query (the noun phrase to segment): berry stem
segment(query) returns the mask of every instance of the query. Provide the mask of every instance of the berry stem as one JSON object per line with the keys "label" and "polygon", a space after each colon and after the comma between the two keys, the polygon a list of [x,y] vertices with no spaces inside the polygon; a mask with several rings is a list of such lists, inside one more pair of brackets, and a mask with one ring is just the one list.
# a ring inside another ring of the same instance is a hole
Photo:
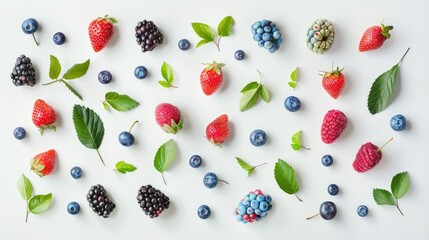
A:
{"label": "berry stem", "polygon": [[260,164],[253,167],[254,168],[256,168],[264,165],[268,163],[266,162],[261,164]]}
{"label": "berry stem", "polygon": [[300,147],[306,150],[311,150],[311,148],[307,148],[307,147],[302,146]]}
{"label": "berry stem", "polygon": [[39,46],[39,43],[36,39],[34,33],[32,33],[33,38],[37,46]]}
{"label": "berry stem", "polygon": [[131,126],[128,132],[132,132],[131,131],[135,125],[136,124],[140,121],[136,120]]}
{"label": "berry stem", "polygon": [[97,147],[96,150],[96,151],[100,159],[104,166],[106,166],[102,157],[101,156],[100,152],[99,151]]}
{"label": "berry stem", "polygon": [[398,63],[399,64],[400,64],[409,51],[410,49],[410,47],[409,47],[402,57]]}
{"label": "berry stem", "polygon": [[[29,212],[28,207],[26,210],[25,223],[29,222],[28,221]],[[27,205],[28,205],[28,204],[27,203]]]}
{"label": "berry stem", "polygon": [[302,202],[303,202],[303,200],[299,198],[300,197],[296,194],[294,194],[299,201]]}
{"label": "berry stem", "polygon": [[393,137],[391,138],[385,143],[380,147],[377,149],[377,152],[379,152],[389,143],[393,140]]}
{"label": "berry stem", "polygon": [[220,179],[218,181],[225,183],[229,185],[229,183],[227,181]]}
{"label": "berry stem", "polygon": [[404,215],[400,208],[399,209],[398,201],[396,201],[395,205],[397,209],[398,209],[402,216],[404,216]]}
{"label": "berry stem", "polygon": [[41,84],[44,86],[50,85],[55,83],[58,82],[62,81],[62,79],[58,79],[47,83]]}
{"label": "berry stem", "polygon": [[319,213],[317,214],[316,214],[312,216],[306,218],[306,220],[309,220],[315,217],[320,215],[320,213]]}
{"label": "berry stem", "polygon": [[162,175],[162,179],[165,185],[167,185],[166,181],[165,180],[163,172]]}

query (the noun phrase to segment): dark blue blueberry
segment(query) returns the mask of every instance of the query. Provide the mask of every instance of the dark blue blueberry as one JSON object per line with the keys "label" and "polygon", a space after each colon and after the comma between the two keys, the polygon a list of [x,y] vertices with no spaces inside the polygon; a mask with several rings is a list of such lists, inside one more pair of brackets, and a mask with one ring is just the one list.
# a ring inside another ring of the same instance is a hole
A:
{"label": "dark blue blueberry", "polygon": [[64,43],[66,39],[65,35],[61,32],[58,32],[53,35],[53,40],[56,45],[60,45],[64,44]]}
{"label": "dark blue blueberry", "polygon": [[189,40],[185,39],[181,39],[178,43],[178,46],[180,50],[185,51],[189,49],[190,48],[190,44]]}
{"label": "dark blue blueberry", "polygon": [[21,27],[22,27],[23,32],[27,34],[32,34],[37,31],[38,27],[38,22],[34,18],[31,18],[27,19],[23,22]]}
{"label": "dark blue blueberry", "polygon": [[112,80],[112,75],[109,71],[105,70],[104,70],[100,72],[99,71],[98,78],[99,82],[103,84],[107,84],[111,82]]}
{"label": "dark blue blueberry", "polygon": [[359,205],[357,209],[357,213],[360,217],[364,217],[367,216],[369,211],[367,206],[363,205]]}
{"label": "dark blue blueberry", "polygon": [[285,99],[284,105],[287,110],[291,112],[295,112],[299,110],[301,106],[301,102],[300,101],[297,97],[293,96],[290,96]]}
{"label": "dark blue blueberry", "polygon": [[396,131],[403,131],[406,127],[406,120],[404,116],[399,114],[392,117],[390,123],[391,128]]}
{"label": "dark blue blueberry", "polygon": [[265,201],[261,202],[259,205],[259,209],[263,212],[267,211],[269,206],[269,204]]}
{"label": "dark blue blueberry", "polygon": [[242,50],[237,50],[234,54],[235,59],[239,61],[243,60],[245,57],[245,52]]}
{"label": "dark blue blueberry", "polygon": [[75,179],[78,179],[82,177],[82,174],[83,172],[81,168],[77,166],[76,166],[74,167],[70,170],[70,172],[71,176]]}
{"label": "dark blue blueberry", "polygon": [[124,131],[119,134],[118,139],[121,145],[128,147],[134,144],[135,139],[133,135],[130,132]]}
{"label": "dark blue blueberry", "polygon": [[335,184],[330,184],[327,189],[329,194],[333,196],[337,195],[339,191],[339,187]]}
{"label": "dark blue blueberry", "polygon": [[321,160],[322,164],[327,167],[331,166],[333,163],[333,159],[331,155],[324,155]]}
{"label": "dark blue blueberry", "polygon": [[265,144],[267,140],[267,136],[265,132],[265,131],[258,129],[256,130],[254,130],[250,135],[250,140],[251,144],[258,147],[263,145]]}
{"label": "dark blue blueberry", "polygon": [[203,183],[206,187],[211,189],[212,188],[216,187],[216,186],[218,183],[218,179],[216,174],[211,172],[210,172],[206,174],[205,174],[203,179]]}
{"label": "dark blue blueberry", "polygon": [[148,72],[146,68],[147,67],[141,66],[139,66],[135,68],[134,74],[137,79],[143,79],[147,76]]}
{"label": "dark blue blueberry", "polygon": [[321,217],[326,220],[330,220],[334,218],[335,218],[337,211],[336,204],[330,201],[326,201],[321,204],[319,211]]}
{"label": "dark blue blueberry", "polygon": [[211,213],[211,208],[206,205],[202,205],[198,208],[197,213],[197,215],[202,219],[206,219],[210,217]]}
{"label": "dark blue blueberry", "polygon": [[80,209],[80,205],[76,202],[70,202],[67,206],[67,212],[72,215],[75,215],[79,213]]}
{"label": "dark blue blueberry", "polygon": [[196,168],[200,167],[202,163],[202,158],[198,155],[194,155],[189,159],[189,163],[191,167]]}
{"label": "dark blue blueberry", "polygon": [[21,140],[25,138],[26,136],[26,130],[22,127],[19,127],[15,128],[13,133],[15,138],[19,140]]}

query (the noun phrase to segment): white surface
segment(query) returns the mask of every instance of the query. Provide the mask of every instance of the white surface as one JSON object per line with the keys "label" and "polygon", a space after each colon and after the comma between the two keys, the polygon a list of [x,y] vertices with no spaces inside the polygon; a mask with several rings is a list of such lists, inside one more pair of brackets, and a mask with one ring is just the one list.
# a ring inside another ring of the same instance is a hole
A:
{"label": "white surface", "polygon": [[[2,109],[0,141],[2,162],[0,231],[2,239],[118,239],[156,238],[163,239],[386,239],[428,239],[427,217],[429,212],[427,141],[429,115],[427,109],[429,83],[426,74],[429,50],[426,17],[429,6],[426,1],[314,1],[274,1],[256,4],[245,1],[212,2],[190,1],[92,1],[77,0],[61,3],[57,1],[3,1],[0,5],[2,19],[0,81]],[[109,167],[102,166],[95,152],[82,146],[76,137],[71,117],[72,107],[77,103],[90,107],[100,114],[107,131],[100,151]],[[367,94],[374,79],[397,62],[408,47],[412,48],[401,67],[399,80],[393,101],[384,112],[371,117],[366,108]],[[198,39],[189,23],[199,21],[215,26],[225,15],[232,15],[236,21],[232,36],[221,40],[221,53],[213,44],[183,52],[176,47],[179,39],[188,38],[194,47]],[[262,222],[249,225],[237,223],[232,213],[239,200],[249,191],[259,188],[273,197],[274,208]],[[40,86],[48,81],[49,54],[57,55],[64,68],[91,58],[91,66],[86,76],[71,83],[85,97],[82,103],[62,85]],[[38,216],[30,215],[28,224],[24,223],[25,205],[15,186],[21,173],[25,173],[32,181],[37,194],[53,191],[54,201],[50,211]],[[410,171],[411,190],[399,203],[405,215],[401,216],[393,206],[377,206],[372,198],[372,187],[388,188],[393,175],[404,170]],[[305,35],[308,24],[318,17],[326,17],[335,25],[336,35],[332,49],[324,55],[316,55],[306,48]],[[166,193],[172,200],[171,208],[158,219],[150,220],[140,209],[135,199],[139,186],[149,183]],[[253,22],[264,18],[276,21],[286,40],[277,53],[271,54],[257,46],[248,30]],[[100,53],[94,53],[88,40],[87,27],[91,20],[106,13],[117,18],[116,35],[112,43]],[[266,86],[272,91],[272,101],[268,105],[262,102],[244,114],[238,111],[239,91],[245,84],[258,78],[256,68],[262,72]],[[360,145],[368,141],[380,145],[393,135],[394,141],[383,150],[384,158],[378,167],[364,174],[356,174],[350,165]],[[185,128],[175,136],[166,134],[157,126],[153,115],[154,109],[160,102],[171,102],[180,108],[185,117]],[[319,134],[321,121],[326,111],[334,108],[341,109],[349,118],[349,126],[338,141],[329,146],[322,143]],[[153,20],[165,34],[165,44],[152,52],[143,54],[135,42],[134,29],[137,22],[144,19]],[[383,19],[395,27],[391,37],[378,52],[358,53],[357,48],[361,35],[367,27],[378,24]],[[42,98],[58,110],[58,133],[47,132],[41,138],[31,121],[32,106],[36,98]],[[280,190],[273,177],[274,164],[278,158],[284,159],[296,169],[301,189],[299,195],[305,202],[300,202]],[[226,63],[224,84],[217,93],[209,97],[204,96],[199,85],[199,74],[202,69],[201,63],[212,60]],[[87,205],[85,195],[90,186],[97,183],[104,185],[118,207],[109,220],[95,215]],[[38,72],[37,87],[15,87],[8,77],[16,59],[22,52],[31,58]],[[330,69],[332,61],[345,68],[347,85],[339,100],[332,100],[322,88],[318,70]],[[206,124],[222,113],[228,113],[231,123],[231,136],[223,148],[215,148],[204,139]],[[158,146],[173,137],[178,147],[178,156],[165,174],[168,186],[164,185],[160,175],[153,167],[153,157]],[[53,147],[58,153],[58,164],[54,174],[43,179],[28,171],[30,158],[36,154]],[[124,92],[141,102],[141,107],[125,113],[103,110],[101,102],[106,91]],[[320,202],[331,200],[338,205],[338,215],[334,221],[324,221],[321,217],[307,222],[304,218],[317,212]],[[161,76],[159,68],[164,60],[172,66],[178,89],[163,89],[157,83]],[[136,119],[142,122],[133,130],[138,144],[129,148],[121,147],[116,137]],[[21,21],[34,16],[39,22],[41,30],[35,34],[42,44],[37,48],[30,37],[21,31]],[[202,185],[202,177],[207,171],[212,171],[231,183],[209,190]],[[257,128],[265,129],[269,137],[268,143],[260,148],[253,147],[248,140],[250,132]],[[390,116],[402,112],[407,118],[409,126],[405,132],[394,132],[389,125]],[[247,179],[245,172],[236,164],[235,155],[253,164],[265,162],[269,164],[256,170],[255,175]],[[110,170],[119,159],[136,164],[139,170],[131,174],[119,175]],[[298,130],[303,130],[303,143],[313,150],[296,152],[290,149],[290,136]],[[298,113],[288,113],[283,106],[284,98],[292,94],[298,96],[304,105]],[[97,73],[106,68],[115,76],[112,84],[99,85]],[[300,69],[298,87],[294,92],[287,85],[290,73],[297,65]],[[200,204],[208,204],[212,210],[212,217],[204,222],[195,213]],[[145,65],[150,71],[148,78],[141,81],[134,79],[133,70],[138,65]],[[196,170],[188,166],[188,159],[193,154],[200,154],[204,160],[204,166]],[[66,211],[66,205],[73,200],[81,203],[82,211],[78,216],[70,216]],[[29,136],[23,141],[14,140],[12,132],[17,125],[25,127]],[[53,45],[52,36],[57,30],[65,33],[68,41],[62,46]],[[73,180],[68,171],[76,164],[84,169],[84,178]],[[328,169],[321,165],[320,158],[328,152],[336,159],[334,165]],[[366,204],[371,212],[367,218],[357,217],[356,210],[358,204]],[[341,193],[334,197],[328,195],[326,189],[329,183],[338,183]],[[234,60],[233,52],[242,48],[248,56],[242,63]]]}

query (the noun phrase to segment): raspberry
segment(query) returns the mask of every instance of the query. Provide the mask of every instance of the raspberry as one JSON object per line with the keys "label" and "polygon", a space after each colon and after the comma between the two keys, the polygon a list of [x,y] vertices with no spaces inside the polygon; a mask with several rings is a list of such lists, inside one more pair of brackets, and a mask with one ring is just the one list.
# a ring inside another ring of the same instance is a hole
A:
{"label": "raspberry", "polygon": [[111,212],[115,209],[116,205],[108,198],[106,191],[102,185],[98,184],[91,187],[86,197],[90,207],[92,208],[92,210],[100,216],[107,218],[109,217]]}
{"label": "raspberry", "polygon": [[323,142],[327,144],[329,144],[335,141],[341,134],[346,127],[347,125],[347,118],[344,113],[338,110],[330,110],[325,114],[321,128],[321,137]]}
{"label": "raspberry", "polygon": [[356,155],[355,161],[353,163],[353,168],[358,172],[363,172],[367,171],[377,165],[380,161],[382,157],[382,155],[381,151],[378,151],[378,147],[370,142],[367,142],[361,146],[357,154]]}
{"label": "raspberry", "polygon": [[150,185],[145,185],[147,186],[143,186],[138,190],[137,200],[140,206],[145,213],[147,215],[151,218],[155,218],[159,216],[164,210],[169,208],[170,202],[168,197],[163,193],[159,190],[155,188]]}
{"label": "raspberry", "polygon": [[26,55],[20,55],[16,60],[16,62],[12,72],[10,76],[14,85],[17,86],[24,86],[22,85],[34,86],[36,82],[36,74],[35,69],[34,69],[30,58],[25,56]]}
{"label": "raspberry", "polygon": [[139,22],[135,28],[135,32],[136,40],[137,44],[141,46],[142,52],[151,51],[160,44],[164,43],[163,42],[163,35],[155,24],[151,21],[144,20]]}

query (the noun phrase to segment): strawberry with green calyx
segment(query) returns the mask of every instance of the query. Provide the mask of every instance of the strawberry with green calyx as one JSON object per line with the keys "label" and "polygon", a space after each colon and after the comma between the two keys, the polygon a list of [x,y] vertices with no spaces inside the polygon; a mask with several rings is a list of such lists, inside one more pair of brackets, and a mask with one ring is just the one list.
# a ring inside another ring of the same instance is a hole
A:
{"label": "strawberry with green calyx", "polygon": [[52,149],[45,152],[40,153],[35,156],[32,158],[30,163],[31,167],[31,171],[32,171],[38,175],[38,176],[43,177],[48,175],[51,174],[55,166],[56,154],[56,150]]}
{"label": "strawberry with green calyx", "polygon": [[364,33],[360,41],[359,47],[359,51],[362,52],[378,49],[379,48],[384,44],[385,40],[389,39],[391,36],[390,32],[393,28],[393,26],[386,26],[382,23],[381,22],[380,26],[373,26],[367,29]]}
{"label": "strawberry with green calyx", "polygon": [[165,132],[170,133],[176,134],[179,130],[183,128],[183,117],[179,109],[175,106],[171,104],[167,103],[161,103],[156,107],[155,112],[155,119],[157,123]]}
{"label": "strawberry with green calyx", "polygon": [[345,86],[346,82],[346,80],[342,72],[344,70],[344,66],[341,70],[337,66],[335,70],[332,64],[332,70],[329,72],[325,71],[320,75],[323,76],[322,83],[322,85],[325,90],[332,98],[337,99],[343,90]]}
{"label": "strawberry with green calyx", "polygon": [[41,135],[43,135],[45,129],[50,129],[54,131],[56,131],[56,123],[55,125],[56,117],[56,113],[54,109],[48,104],[43,100],[39,99],[37,99],[34,104],[33,109],[32,116],[32,120],[36,127],[38,127]]}
{"label": "strawberry with green calyx", "polygon": [[229,124],[228,115],[224,114],[218,117],[210,123],[208,125],[206,128],[206,138],[213,144],[217,146],[221,146],[222,143],[228,138],[229,134]]}
{"label": "strawberry with green calyx", "polygon": [[116,19],[107,15],[103,16],[105,17],[99,17],[95,19],[89,24],[88,28],[88,32],[91,43],[93,48],[95,52],[99,52],[100,51],[108,45],[114,34],[114,28],[113,24],[117,23]]}
{"label": "strawberry with green calyx", "polygon": [[218,63],[215,61],[211,62],[213,63],[205,64],[206,65],[205,69],[201,72],[200,77],[200,83],[203,91],[205,95],[209,96],[210,95],[217,91],[217,90],[221,85],[223,81],[223,77],[222,68],[226,65],[222,63]]}

